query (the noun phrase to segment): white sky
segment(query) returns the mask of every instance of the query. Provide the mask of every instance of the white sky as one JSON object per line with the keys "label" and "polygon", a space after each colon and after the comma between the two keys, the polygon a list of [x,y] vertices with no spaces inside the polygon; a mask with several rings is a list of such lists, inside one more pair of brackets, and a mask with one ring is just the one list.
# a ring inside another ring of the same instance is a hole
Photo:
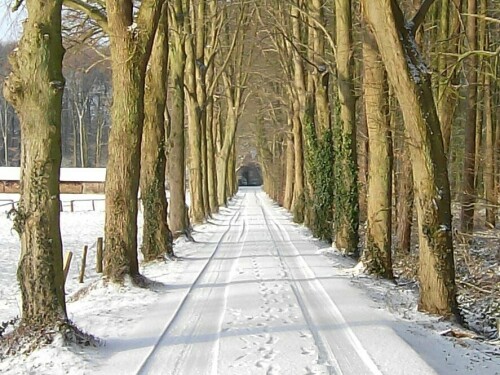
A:
{"label": "white sky", "polygon": [[0,0],[0,41],[10,41],[18,39],[22,30],[22,20],[25,18],[26,14],[24,6],[18,11],[13,13],[10,8],[13,0]]}

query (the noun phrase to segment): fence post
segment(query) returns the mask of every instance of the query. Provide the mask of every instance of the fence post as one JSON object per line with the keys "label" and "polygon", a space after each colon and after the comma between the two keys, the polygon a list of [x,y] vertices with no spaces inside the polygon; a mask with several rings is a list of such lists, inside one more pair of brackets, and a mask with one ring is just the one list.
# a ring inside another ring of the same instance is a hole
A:
{"label": "fence post", "polygon": [[66,281],[70,266],[73,254],[71,251],[70,251],[65,254],[65,255],[63,271],[64,277],[64,283],[65,285]]}
{"label": "fence post", "polygon": [[72,213],[74,210],[74,202],[72,199],[70,202],[70,209]]}
{"label": "fence post", "polygon": [[86,265],[86,260],[88,249],[88,247],[89,246],[85,245],[83,251],[82,262],[80,271],[79,282],[82,283],[84,282],[84,278]]}
{"label": "fence post", "polygon": [[96,272],[98,273],[102,273],[103,271],[103,239],[102,237],[98,237],[97,242],[96,261]]}

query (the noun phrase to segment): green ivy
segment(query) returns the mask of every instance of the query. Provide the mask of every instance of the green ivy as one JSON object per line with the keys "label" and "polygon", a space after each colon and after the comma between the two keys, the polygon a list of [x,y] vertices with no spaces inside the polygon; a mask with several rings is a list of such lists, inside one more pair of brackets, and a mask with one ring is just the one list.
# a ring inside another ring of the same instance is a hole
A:
{"label": "green ivy", "polygon": [[334,157],[333,134],[332,129],[327,129],[319,140],[315,127],[313,114],[314,106],[309,106],[305,113],[304,120],[304,131],[306,143],[305,153],[307,177],[312,189],[311,194],[307,197],[306,202],[312,210],[312,216],[313,220],[310,224],[314,235],[322,239],[331,240],[332,235],[334,180]]}
{"label": "green ivy", "polygon": [[357,164],[352,155],[352,139],[350,135],[343,132],[342,121],[339,114],[340,108],[337,106],[336,117],[336,126],[334,126],[334,142],[335,163],[333,176],[334,204],[333,216],[335,236],[343,236],[342,242],[346,244],[347,249],[340,249],[351,254],[357,254],[357,250],[359,219],[358,184],[357,183]]}

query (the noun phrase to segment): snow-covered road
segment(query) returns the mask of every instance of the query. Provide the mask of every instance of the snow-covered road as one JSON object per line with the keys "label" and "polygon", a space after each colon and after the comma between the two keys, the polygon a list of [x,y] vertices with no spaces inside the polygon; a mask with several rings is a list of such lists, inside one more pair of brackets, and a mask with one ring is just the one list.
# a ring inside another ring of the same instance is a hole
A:
{"label": "snow-covered road", "polygon": [[[85,286],[78,283],[78,262],[70,271],[68,287],[68,315],[79,327],[103,339],[106,345],[98,348],[65,347],[57,343],[39,350],[29,356],[9,357],[0,362],[0,374],[132,374],[150,375],[339,374],[351,375],[380,374],[395,375],[467,374],[500,375],[500,351],[473,341],[459,340],[440,336],[438,319],[420,316],[421,323],[401,319],[390,313],[384,300],[389,292],[400,293],[396,286],[364,276],[353,276],[353,261],[332,251],[328,245],[313,238],[307,229],[292,222],[290,214],[275,204],[258,188],[242,188],[227,207],[203,225],[194,228],[195,242],[177,241],[175,250],[181,260],[142,266],[141,272],[156,283],[151,289],[140,289],[128,283],[121,287],[102,282],[90,265]],[[64,213],[61,221],[65,249],[79,249],[88,241],[102,235],[103,211]],[[6,308],[0,310],[0,321],[16,314],[15,264],[18,250],[18,239],[6,229],[0,235],[6,254],[0,261],[1,281],[0,294],[7,302]],[[7,228],[9,222],[0,216],[0,227]],[[89,260],[95,256],[95,249],[90,245]],[[376,288],[383,297],[374,299]],[[408,310],[409,315],[415,317],[417,312]]]}
{"label": "snow-covered road", "polygon": [[[468,373],[495,374],[500,368],[497,362],[486,363],[464,360],[465,351],[454,347],[451,343],[418,327],[396,319],[392,315],[377,307],[365,293],[351,284],[348,276],[336,269],[319,250],[320,243],[307,236],[257,188],[247,188],[241,190],[230,209],[218,223],[219,229],[208,242],[193,245],[205,250],[192,253],[197,261],[195,272],[191,267],[191,283],[178,286],[177,292],[164,297],[165,301],[151,311],[152,317],[143,316],[143,326],[162,325],[161,329],[154,330],[154,339],[131,355],[130,351],[118,351],[104,366],[102,374],[118,368],[127,368],[129,373],[178,375],[199,374],[434,374]],[[111,340],[107,349],[114,349]],[[172,299],[177,300],[172,309]]]}

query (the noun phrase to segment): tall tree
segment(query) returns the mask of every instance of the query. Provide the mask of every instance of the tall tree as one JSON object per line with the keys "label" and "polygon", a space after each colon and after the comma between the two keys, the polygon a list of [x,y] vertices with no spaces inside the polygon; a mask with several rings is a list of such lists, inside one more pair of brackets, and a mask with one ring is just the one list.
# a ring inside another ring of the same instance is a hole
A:
{"label": "tall tree", "polygon": [[291,16],[290,34],[287,38],[286,45],[289,55],[293,56],[293,87],[291,91],[291,95],[292,128],[295,150],[295,169],[294,192],[292,202],[292,212],[295,221],[300,223],[304,221],[305,199],[305,182],[304,159],[303,131],[302,124],[305,106],[306,97],[305,76],[301,50],[299,48],[302,44],[302,39],[303,27],[299,8],[303,5],[301,0],[297,0],[291,6],[290,16]]}
{"label": "tall tree", "polygon": [[144,128],[142,138],[140,186],[144,220],[143,229],[143,241],[141,249],[145,261],[151,261],[157,259],[162,259],[173,255],[171,236],[167,221],[167,201],[165,191],[166,156],[165,141],[165,112],[167,92],[168,38],[168,6],[164,2],[155,38],[146,77],[145,108]]}
{"label": "tall tree", "polygon": [[456,68],[457,61],[455,56],[459,51],[461,26],[460,13],[462,0],[440,0],[437,49],[438,55],[437,60],[437,66],[438,78],[436,94],[438,113],[440,120],[446,156],[449,155],[450,147],[450,142],[455,111],[458,101],[459,74]]}
{"label": "tall tree", "polygon": [[144,99],[146,71],[164,0],[150,0],[142,1],[137,9],[134,9],[134,0],[113,0],[84,2],[77,0],[64,0],[65,5],[81,11],[94,20],[109,36],[111,57],[112,83],[114,88],[112,101],[111,116],[112,125],[109,136],[108,157],[106,173],[105,238],[106,251],[104,257],[104,274],[113,282],[122,282],[125,276],[129,275],[136,279],[139,275],[139,269],[137,253],[137,229],[138,193],[140,174],[141,145],[144,117]]}
{"label": "tall tree", "polygon": [[357,182],[357,159],[355,113],[355,97],[353,79],[353,50],[352,27],[352,0],[335,0],[336,22],[337,63],[338,93],[340,105],[340,120],[337,124],[336,137],[335,141],[336,147],[335,210],[334,229],[335,243],[338,249],[349,254],[357,254],[359,238],[358,234],[359,218],[359,206]]}
{"label": "tall tree", "polygon": [[106,6],[109,31],[113,88],[118,88],[113,91],[112,116],[112,127],[110,132],[107,171],[106,176],[106,205],[105,232],[106,250],[104,258],[104,274],[113,281],[121,282],[125,275],[138,276],[139,272],[137,253],[137,227],[138,193],[140,170],[141,141],[144,116],[144,93],[146,66],[150,56],[155,33],[160,16],[163,0],[148,0],[141,2],[139,10],[135,13],[133,0],[106,0]]}
{"label": "tall tree", "polygon": [[168,145],[168,180],[170,188],[170,201],[169,224],[174,237],[187,233],[189,229],[189,221],[186,207],[185,178],[185,116],[184,112],[185,104],[184,78],[185,64],[185,48],[184,50],[186,19],[185,10],[186,4],[181,0],[175,0],[169,3],[170,46],[169,56],[170,74],[170,80],[173,86],[171,93],[171,103]]}
{"label": "tall tree", "polygon": [[[237,4],[235,9],[226,9],[230,12],[236,12],[235,15],[236,22],[231,30],[227,24],[224,37],[229,48],[223,61],[220,68],[226,105],[226,115],[224,121],[219,124],[219,139],[216,156],[217,178],[217,188],[218,202],[225,205],[233,189],[228,189],[229,178],[232,173],[231,166],[236,133],[240,117],[245,105],[248,95],[246,91],[246,86],[249,75],[248,68],[251,63],[251,48],[247,41],[247,34],[249,27],[249,21],[252,16],[250,12],[248,3],[242,2],[241,4]],[[234,19],[228,15],[228,19]]]}
{"label": "tall tree", "polygon": [[[13,106],[18,114],[22,129],[20,199],[17,210],[13,211],[14,219],[14,229],[19,233],[21,241],[21,252],[17,275],[20,287],[22,303],[22,325],[32,328],[51,328],[67,321],[62,265],[62,247],[60,229],[59,171],[61,162],[61,120],[62,98],[65,81],[62,72],[62,63],[64,52],[61,34],[61,18],[62,0],[25,0],[28,18],[24,23],[23,33],[17,48],[11,56],[11,72],[4,84],[4,95]],[[23,1],[17,1],[16,7],[20,6]]]}
{"label": "tall tree", "polygon": [[419,267],[420,293],[419,308],[425,311],[459,319],[456,292],[453,247],[452,242],[450,192],[447,170],[447,163],[438,115],[433,97],[429,72],[416,47],[415,32],[422,22],[428,9],[433,1],[424,1],[411,22],[407,22],[396,0],[381,0],[377,1],[363,0],[362,4],[366,13],[367,20],[375,36],[390,81],[393,86],[404,117],[406,132],[412,145],[411,150],[419,234]]}
{"label": "tall tree", "polygon": [[203,61],[197,61],[196,50],[196,13],[194,0],[190,0],[186,3],[188,7],[186,11],[190,15],[187,19],[188,23],[189,35],[185,42],[185,53],[186,57],[185,76],[185,80],[186,102],[188,118],[188,154],[190,204],[190,215],[191,219],[194,224],[201,223],[205,218],[205,209],[203,191],[203,177],[202,170],[203,166],[202,155],[202,139],[205,135],[202,132],[202,115],[197,93],[197,64],[203,64]]}
{"label": "tall tree", "polygon": [[386,76],[384,67],[379,56],[377,45],[372,33],[366,27],[363,38],[363,64],[364,68],[363,83],[363,94],[368,132],[369,155],[367,201],[367,224],[366,245],[363,255],[363,261],[368,271],[389,278],[393,278],[391,253],[392,249],[392,159],[392,143],[388,110],[388,88],[386,84]]}
{"label": "tall tree", "polygon": [[[478,55],[474,52],[467,60],[467,107],[465,127],[465,149],[463,165],[462,186],[461,213],[460,217],[461,223],[460,228],[462,232],[471,233],[474,225],[475,199],[476,190],[475,185],[476,155],[476,134],[477,102],[477,89],[478,75],[477,71],[478,61]],[[467,23],[466,27],[467,43],[470,51],[475,51],[477,48],[477,19],[475,15],[477,14],[477,0],[467,0]]]}

